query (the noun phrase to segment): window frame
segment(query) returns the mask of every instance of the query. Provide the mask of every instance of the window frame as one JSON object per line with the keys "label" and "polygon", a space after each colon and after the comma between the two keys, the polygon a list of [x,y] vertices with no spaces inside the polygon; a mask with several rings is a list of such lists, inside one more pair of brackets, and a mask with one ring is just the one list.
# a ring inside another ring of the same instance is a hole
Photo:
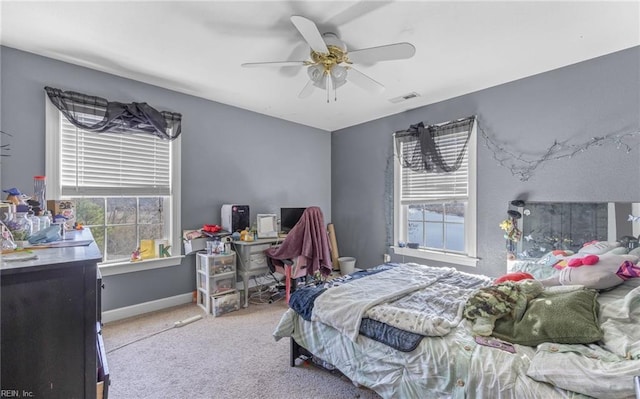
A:
{"label": "window frame", "polygon": [[[183,257],[181,249],[182,243],[180,228],[181,223],[181,136],[171,141],[171,191],[169,195],[171,199],[171,215],[168,219],[170,236],[169,240],[174,253],[170,257],[149,259],[133,262],[129,260],[98,264],[101,275],[106,276],[180,265]],[[45,92],[45,139],[46,157],[45,168],[48,181],[47,190],[47,198],[66,199],[61,194],[61,177],[60,166],[61,162],[60,127],[61,117],[65,116],[52,104]]]}
{"label": "window frame", "polygon": [[465,244],[465,253],[443,251],[431,249],[401,247],[397,244],[401,241],[406,241],[407,229],[408,205],[401,205],[400,198],[402,179],[402,166],[398,157],[397,140],[393,137],[394,161],[394,199],[393,203],[394,221],[393,243],[391,247],[396,255],[405,256],[465,266],[476,267],[478,262],[477,253],[477,119],[473,124],[467,146],[468,156],[468,197],[465,208],[465,230],[464,234]]}
{"label": "window frame", "polygon": [[[431,201],[422,203],[418,206],[431,205],[436,205],[442,208],[441,218],[438,220],[430,220],[425,217],[425,209],[420,210],[421,219],[412,219],[409,210],[412,205],[410,204],[403,206],[403,211],[407,210],[407,221],[403,225],[403,236],[408,239],[403,241],[411,242],[408,240],[409,232],[409,223],[416,223],[422,225],[422,233],[423,237],[420,242],[424,242],[424,238],[428,238],[429,225],[433,226],[437,225],[441,233],[442,242],[444,247],[443,251],[450,253],[461,254],[466,254],[465,249],[459,250],[450,249],[446,248],[447,238],[447,231],[450,226],[462,225],[464,229],[464,222],[452,221],[447,221],[448,214],[447,212],[448,204],[462,203],[465,213],[467,208],[466,201]],[[426,244],[425,249],[430,249],[432,248],[437,251],[442,249],[435,247],[429,247],[428,242]]]}

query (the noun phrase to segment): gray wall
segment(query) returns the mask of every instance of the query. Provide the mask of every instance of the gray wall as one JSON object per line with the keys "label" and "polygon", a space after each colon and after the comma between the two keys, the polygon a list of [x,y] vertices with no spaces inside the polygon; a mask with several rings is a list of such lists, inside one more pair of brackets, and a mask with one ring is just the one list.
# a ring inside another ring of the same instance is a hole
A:
{"label": "gray wall", "polygon": [[[495,139],[522,154],[532,154],[538,158],[556,140],[580,145],[594,137],[625,131],[640,131],[640,47],[627,50],[423,107],[332,133],[332,215],[341,256],[355,256],[360,267],[369,267],[380,264],[392,241],[391,231],[392,169],[392,133],[418,122],[437,123],[477,114],[482,128]],[[640,202],[640,158],[639,139],[635,137],[631,154],[617,149],[615,145],[596,147],[569,159],[553,161],[541,165],[527,182],[522,182],[494,160],[491,152],[482,140],[478,139],[478,255],[481,260],[476,268],[459,268],[466,271],[498,276],[506,271],[505,241],[498,226],[505,217],[508,203],[515,198],[543,201],[605,201]],[[394,261],[421,261],[417,259],[393,257]]]}
{"label": "gray wall", "polygon": [[[12,138],[3,137],[3,144],[11,143],[11,156],[3,158],[0,163],[2,188],[17,187],[28,193],[32,190],[33,176],[45,173],[45,143],[44,86],[81,92],[123,102],[146,102],[157,109],[179,112],[183,114],[182,153],[182,229],[200,228],[205,223],[220,223],[220,206],[225,203],[249,204],[253,217],[258,213],[278,213],[281,206],[319,206],[323,211],[327,223],[331,221],[330,150],[330,133],[138,82],[9,48],[2,46],[0,55],[1,89],[1,129],[12,134]],[[106,277],[102,309],[107,310],[190,292],[195,289],[194,256],[189,256],[177,267]]]}
{"label": "gray wall", "polygon": [[[393,239],[390,234],[392,190],[392,133],[420,121],[435,123],[477,114],[483,128],[494,137],[523,153],[540,154],[557,139],[581,144],[593,137],[616,132],[640,129],[640,48],[635,48],[338,131],[329,133],[134,81],[3,47],[0,54],[1,99],[0,128],[15,135],[10,139],[11,157],[0,160],[2,188],[17,187],[30,190],[33,176],[44,173],[44,85],[79,91],[121,101],[145,101],[159,109],[183,113],[182,210],[182,228],[196,228],[205,223],[219,223],[219,208],[224,203],[247,203],[253,212],[277,212],[280,206],[321,206],[327,222],[334,222],[341,256],[357,256],[359,267],[370,267],[380,263]],[[573,158],[543,164],[528,182],[521,182],[493,160],[491,152],[479,140],[478,151],[478,242],[480,262],[477,268],[461,269],[498,276],[506,270],[504,240],[498,225],[505,216],[508,202],[515,198],[556,201],[640,201],[640,157],[638,143],[635,139],[633,153],[627,154],[611,145],[595,148]],[[105,278],[104,310],[108,310],[192,291],[195,287],[193,257],[187,257],[181,266]],[[252,163],[266,152],[272,154],[276,162],[268,168]]]}

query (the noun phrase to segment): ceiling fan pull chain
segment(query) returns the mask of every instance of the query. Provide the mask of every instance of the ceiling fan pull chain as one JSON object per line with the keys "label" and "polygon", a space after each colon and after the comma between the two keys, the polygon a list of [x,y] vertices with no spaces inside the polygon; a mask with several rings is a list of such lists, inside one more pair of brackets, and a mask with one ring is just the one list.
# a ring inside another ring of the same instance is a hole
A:
{"label": "ceiling fan pull chain", "polygon": [[330,99],[331,83],[329,74],[326,74],[326,85],[327,99],[327,103],[331,102],[330,101]]}

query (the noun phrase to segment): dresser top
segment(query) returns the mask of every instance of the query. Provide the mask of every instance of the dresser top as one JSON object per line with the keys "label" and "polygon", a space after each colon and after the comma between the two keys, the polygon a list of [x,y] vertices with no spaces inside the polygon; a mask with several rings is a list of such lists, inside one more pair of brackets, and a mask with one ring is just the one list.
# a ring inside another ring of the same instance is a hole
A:
{"label": "dresser top", "polygon": [[60,247],[42,248],[29,248],[30,254],[36,257],[32,259],[6,261],[13,257],[9,254],[5,255],[0,255],[0,271],[2,275],[6,275],[27,272],[32,272],[41,270],[54,268],[79,266],[88,262],[93,263],[97,263],[102,260],[102,256],[97,246],[89,229],[86,228],[82,230],[66,231],[64,240],[50,243],[53,246],[58,246]]}

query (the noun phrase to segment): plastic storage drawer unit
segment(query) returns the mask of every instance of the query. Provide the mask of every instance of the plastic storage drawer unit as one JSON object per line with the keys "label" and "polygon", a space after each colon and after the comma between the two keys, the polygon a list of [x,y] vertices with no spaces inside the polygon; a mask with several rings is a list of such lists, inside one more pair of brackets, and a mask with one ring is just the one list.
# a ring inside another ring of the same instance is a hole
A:
{"label": "plastic storage drawer unit", "polygon": [[210,275],[222,274],[236,271],[235,253],[223,254],[218,254],[208,255],[202,252],[197,254],[199,261],[199,269]]}
{"label": "plastic storage drawer unit", "polygon": [[210,295],[218,295],[227,293],[236,289],[236,277],[235,272],[230,275],[226,274],[211,278],[210,289]]}
{"label": "plastic storage drawer unit", "polygon": [[239,292],[235,291],[235,292],[224,295],[210,297],[212,310],[212,314],[216,317],[230,312],[239,310],[240,306],[240,296]]}

